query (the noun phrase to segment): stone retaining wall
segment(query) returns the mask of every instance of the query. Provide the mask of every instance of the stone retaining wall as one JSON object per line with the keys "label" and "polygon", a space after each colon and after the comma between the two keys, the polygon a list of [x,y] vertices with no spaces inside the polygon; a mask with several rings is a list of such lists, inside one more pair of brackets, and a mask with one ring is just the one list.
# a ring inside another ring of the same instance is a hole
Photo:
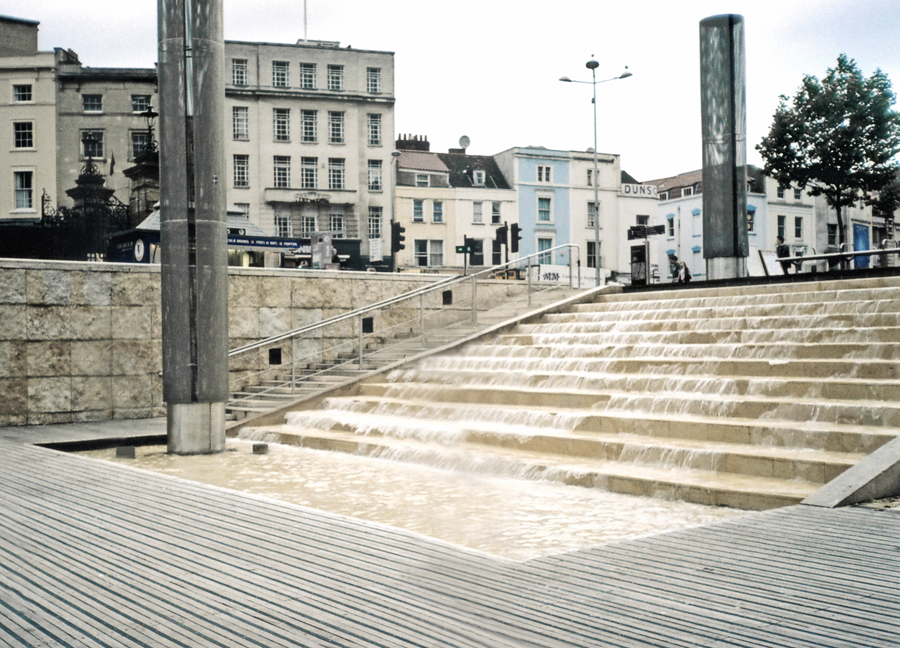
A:
{"label": "stone retaining wall", "polygon": [[[0,425],[38,424],[163,416],[161,365],[160,266],[117,264],[0,260]],[[394,296],[441,279],[438,275],[398,274],[231,268],[229,279],[229,323],[232,348]]]}

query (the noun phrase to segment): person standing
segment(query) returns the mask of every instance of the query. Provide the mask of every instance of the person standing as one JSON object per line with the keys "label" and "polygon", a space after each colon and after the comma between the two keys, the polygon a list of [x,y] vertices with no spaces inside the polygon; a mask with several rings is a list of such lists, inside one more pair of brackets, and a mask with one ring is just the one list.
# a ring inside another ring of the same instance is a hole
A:
{"label": "person standing", "polygon": [[[784,238],[781,236],[776,237],[776,258],[781,259],[786,258],[791,256],[789,246],[785,244]],[[793,262],[787,261],[779,261],[783,270],[783,274],[788,274],[791,266]]]}

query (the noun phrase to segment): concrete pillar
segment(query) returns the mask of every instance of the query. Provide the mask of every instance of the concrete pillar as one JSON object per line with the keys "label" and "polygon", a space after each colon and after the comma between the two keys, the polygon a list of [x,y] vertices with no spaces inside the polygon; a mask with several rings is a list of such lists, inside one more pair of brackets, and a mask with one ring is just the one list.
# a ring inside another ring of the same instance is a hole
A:
{"label": "concrete pillar", "polygon": [[160,200],[162,263],[161,271],[163,368],[163,396],[167,406],[169,452],[180,454],[212,453],[224,450],[224,405],[228,395],[227,269],[226,182],[223,133],[224,113],[224,44],[222,0],[159,0]]}
{"label": "concrete pillar", "polygon": [[747,227],[746,127],[744,22],[742,16],[727,14],[706,18],[700,22],[701,111],[703,158],[703,255],[707,263],[708,279],[720,279],[746,276],[749,247]]}

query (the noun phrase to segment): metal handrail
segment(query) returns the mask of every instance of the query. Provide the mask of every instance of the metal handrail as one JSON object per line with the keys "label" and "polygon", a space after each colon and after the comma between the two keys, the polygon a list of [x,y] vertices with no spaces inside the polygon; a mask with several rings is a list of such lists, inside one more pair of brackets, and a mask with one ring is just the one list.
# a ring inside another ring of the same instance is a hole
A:
{"label": "metal handrail", "polygon": [[[495,273],[502,269],[515,266],[528,259],[541,256],[566,248],[575,248],[580,266],[580,250],[577,244],[561,244],[561,245],[486,269],[473,274],[452,276],[428,286],[424,286],[391,298],[312,324],[264,339],[229,351],[227,357],[232,358],[254,350],[260,349],[286,340],[317,331],[322,328],[348,320],[361,317],[369,313],[378,311],[389,306],[442,289],[455,284],[471,280],[482,275]],[[574,278],[574,273],[570,272],[570,288]],[[570,266],[572,265],[570,254]]]}

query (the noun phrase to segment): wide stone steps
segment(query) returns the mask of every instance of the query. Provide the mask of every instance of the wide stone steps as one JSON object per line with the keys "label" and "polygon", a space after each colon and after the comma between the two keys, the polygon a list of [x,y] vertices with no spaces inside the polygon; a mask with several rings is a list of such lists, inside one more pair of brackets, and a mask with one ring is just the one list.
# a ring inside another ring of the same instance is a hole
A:
{"label": "wide stone steps", "polygon": [[472,342],[456,352],[433,355],[325,399],[314,409],[290,413],[286,425],[249,432],[304,445],[466,470],[493,470],[519,477],[549,479],[629,493],[756,509],[797,502],[900,434],[900,278],[869,281],[842,281],[601,295],[589,304],[577,304],[519,325],[489,339]]}
{"label": "wide stone steps", "polygon": [[[535,450],[467,441],[437,447],[432,443],[409,438],[401,439],[313,428],[305,429],[274,426],[248,429],[242,432],[242,438],[287,444],[322,450],[337,451],[439,467],[458,471],[553,481],[570,485],[600,488],[616,492],[675,499],[710,505],[750,509],[765,509],[797,503],[814,492],[821,485],[816,482],[724,472],[714,469],[672,467],[668,461],[662,466],[633,461],[609,460],[572,453],[549,452],[544,449]],[[714,460],[708,456],[702,459],[708,463],[725,462],[740,465],[742,461],[725,453]],[[774,463],[760,458],[759,465],[771,464],[771,471],[776,472]],[[811,473],[816,473],[818,468],[807,466]],[[839,473],[842,466],[829,466]],[[798,462],[808,464],[807,460],[798,458]]]}

